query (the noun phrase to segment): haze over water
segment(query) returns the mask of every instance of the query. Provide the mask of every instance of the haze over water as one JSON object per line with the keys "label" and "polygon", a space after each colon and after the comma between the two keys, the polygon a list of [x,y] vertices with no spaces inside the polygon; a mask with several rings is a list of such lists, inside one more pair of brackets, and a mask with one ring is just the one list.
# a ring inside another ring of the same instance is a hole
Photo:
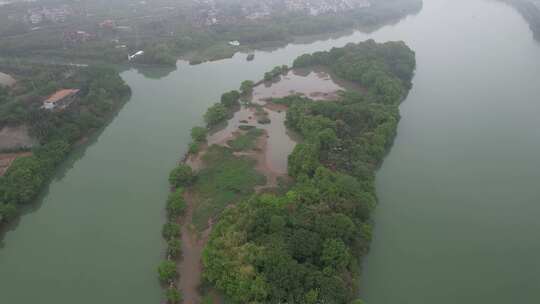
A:
{"label": "haze over water", "polygon": [[416,52],[418,66],[412,91],[401,107],[402,118],[395,143],[378,174],[377,187],[380,203],[374,218],[376,225],[371,253],[366,261],[362,284],[363,296],[370,304],[403,303],[471,303],[538,303],[540,299],[540,222],[537,218],[540,214],[540,123],[540,48],[524,20],[512,8],[494,1],[461,1],[427,0],[420,14],[393,27],[383,29],[375,36],[384,39],[401,36]]}
{"label": "haze over water", "polygon": [[180,62],[177,70],[151,69],[125,71],[122,76],[132,88],[133,96],[103,133],[87,147],[74,155],[50,186],[37,210],[24,216],[16,229],[7,233],[0,251],[0,301],[12,304],[68,304],[157,303],[162,295],[156,279],[156,267],[164,251],[160,233],[164,219],[163,210],[168,191],[167,174],[188,147],[190,127],[201,123],[202,113],[225,91],[237,88],[243,79],[257,80],[275,65],[290,64],[296,56],[371,38],[378,41],[403,40],[416,51],[418,66],[412,91],[401,107],[402,118],[395,143],[378,174],[377,189],[380,200],[374,219],[376,223],[371,253],[366,261],[362,281],[362,296],[370,304],[419,304],[538,303],[540,299],[540,236],[540,186],[540,123],[540,48],[522,17],[510,7],[495,1],[481,0],[425,0],[423,11],[370,34],[355,33],[342,38],[292,45],[274,51],[256,52],[255,61],[245,62],[245,54],[237,54],[234,58],[195,66]]}

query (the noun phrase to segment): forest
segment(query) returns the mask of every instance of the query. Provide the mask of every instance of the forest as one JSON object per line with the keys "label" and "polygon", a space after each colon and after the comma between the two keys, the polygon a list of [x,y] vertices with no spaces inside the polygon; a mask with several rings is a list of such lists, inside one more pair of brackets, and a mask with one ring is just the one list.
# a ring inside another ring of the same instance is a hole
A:
{"label": "forest", "polygon": [[326,66],[342,78],[356,82],[367,89],[365,93],[344,92],[336,102],[316,102],[307,98],[292,96],[273,101],[288,105],[286,125],[302,135],[303,141],[297,145],[288,160],[288,173],[293,179],[293,184],[276,192],[254,195],[223,212],[213,230],[203,254],[204,279],[226,295],[234,303],[363,303],[356,298],[361,260],[369,248],[372,225],[370,215],[376,204],[374,174],[392,143],[399,118],[398,106],[409,90],[415,67],[415,54],[402,41],[379,44],[369,41],[313,54],[303,55],[295,60],[294,67]]}
{"label": "forest", "polygon": [[[21,207],[32,202],[47,183],[57,167],[80,141],[105,125],[115,112],[128,98],[131,92],[129,88],[114,69],[102,67],[70,68],[56,66],[34,65],[30,66],[19,65],[2,67],[16,73],[22,77],[21,83],[11,90],[6,92],[0,104],[0,126],[27,125],[31,136],[37,139],[38,144],[31,149],[31,156],[17,158],[4,175],[0,177],[0,222],[7,222],[17,217]],[[41,99],[60,88],[77,88],[81,90],[75,102],[63,111],[52,111],[41,109]]]}

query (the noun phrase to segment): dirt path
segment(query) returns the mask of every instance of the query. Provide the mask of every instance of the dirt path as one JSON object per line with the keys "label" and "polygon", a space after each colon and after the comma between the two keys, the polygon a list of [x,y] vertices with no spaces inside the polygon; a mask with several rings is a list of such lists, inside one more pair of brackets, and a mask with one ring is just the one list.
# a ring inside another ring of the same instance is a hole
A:
{"label": "dirt path", "polygon": [[196,200],[191,193],[187,192],[183,195],[187,203],[187,208],[185,216],[181,223],[182,258],[177,270],[180,275],[179,288],[183,296],[183,303],[190,304],[200,303],[201,299],[198,288],[202,277],[202,252],[208,240],[212,227],[212,222],[209,220],[209,227],[199,235],[196,230],[192,225],[192,220],[193,212],[195,208]]}

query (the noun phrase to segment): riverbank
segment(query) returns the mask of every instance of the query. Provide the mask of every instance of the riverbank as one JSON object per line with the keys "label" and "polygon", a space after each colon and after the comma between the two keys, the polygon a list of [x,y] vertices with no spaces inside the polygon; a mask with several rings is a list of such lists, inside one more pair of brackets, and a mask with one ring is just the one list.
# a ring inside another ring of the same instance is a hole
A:
{"label": "riverbank", "polygon": [[[195,283],[200,277],[235,302],[290,300],[294,302],[309,299],[344,303],[351,300],[357,287],[357,259],[367,252],[369,241],[369,210],[373,209],[374,197],[371,181],[376,166],[381,160],[393,137],[397,120],[393,113],[409,87],[414,67],[414,57],[403,44],[395,43],[378,45],[371,41],[328,52],[301,56],[295,60],[295,68],[318,66],[330,61],[329,69],[345,79],[360,79],[358,76],[375,72],[368,70],[350,70],[348,66],[362,61],[369,66],[370,55],[388,64],[377,83],[385,83],[385,87],[374,87],[375,79],[365,78],[358,86],[359,90],[336,94],[341,87],[330,81],[330,77],[319,72],[314,74],[305,73],[304,79],[294,76],[296,72],[280,67],[265,74],[265,81],[250,89],[242,85],[243,91],[238,97],[249,101],[227,119],[226,127],[201,139],[208,143],[185,158],[194,177],[192,182],[185,184],[184,198],[192,208],[183,224],[181,239],[189,244],[185,249],[188,259],[179,263],[179,285],[187,302],[211,301],[211,294],[200,295]],[[340,232],[332,237],[319,230],[326,225],[322,222],[300,227],[279,225],[267,231],[260,216],[281,218],[284,223],[302,222],[309,205],[327,205],[324,187],[336,187],[338,204],[333,203],[312,214],[343,225]],[[368,109],[379,103],[389,103],[393,106],[376,115],[389,115],[367,131],[353,136],[340,133],[336,120],[355,128],[364,123],[353,115],[372,115]],[[317,267],[331,267],[340,280],[329,282],[323,276],[317,285],[320,292],[314,293],[310,284],[295,276],[318,275]],[[288,137],[285,125],[302,135],[302,144],[279,145],[271,140]],[[212,119],[223,105],[213,105],[205,116],[212,125],[221,121]],[[349,141],[363,142],[365,152],[351,154]],[[241,173],[244,165],[236,164],[234,172],[226,168],[230,157],[247,165],[248,171]],[[402,68],[409,64],[408,74],[401,74],[402,80],[393,72],[396,62],[400,62]],[[349,169],[350,164],[367,157],[362,173]],[[260,185],[254,177],[245,180],[239,179],[250,175],[249,170],[255,170],[267,180]],[[338,250],[337,261],[317,262],[326,259],[327,250]],[[297,241],[289,242],[297,237],[318,248],[302,248]],[[273,271],[284,271],[278,281],[273,281]],[[315,78],[311,86],[321,91],[308,90],[310,75]],[[343,111],[352,117],[331,117]],[[314,196],[305,196],[311,191],[324,191]],[[379,137],[374,143],[370,136],[372,131]],[[284,238],[281,246],[270,240]],[[252,221],[259,222],[260,228],[250,227]],[[237,240],[235,235],[241,231],[244,236]],[[383,49],[393,55],[380,55]],[[262,268],[255,269],[253,263],[261,264]],[[293,288],[305,289],[300,294]],[[346,172],[353,173],[357,177],[349,177]],[[325,289],[328,284],[333,286],[332,290]],[[351,235],[354,230],[360,239]],[[307,95],[321,100],[308,99]]]}
{"label": "riverbank", "polygon": [[[0,124],[7,125],[2,133],[13,145],[8,149],[31,150],[31,154],[23,154],[8,161],[0,178],[0,224],[5,225],[17,218],[22,208],[32,203],[48,183],[57,168],[77,145],[107,123],[128,99],[131,91],[114,70],[96,68],[72,69],[66,74],[56,75],[55,79],[48,74],[63,68],[55,66],[49,67],[45,65],[27,66],[20,64],[16,66],[12,65],[8,66],[19,72],[23,80],[16,91],[8,91],[1,105],[2,113]],[[43,94],[48,94],[48,90],[53,92],[58,88],[73,87],[75,92],[80,92],[69,105],[61,109],[48,110],[41,107]],[[46,77],[50,85],[44,90],[33,85]],[[5,132],[5,130],[17,130],[17,132]]]}

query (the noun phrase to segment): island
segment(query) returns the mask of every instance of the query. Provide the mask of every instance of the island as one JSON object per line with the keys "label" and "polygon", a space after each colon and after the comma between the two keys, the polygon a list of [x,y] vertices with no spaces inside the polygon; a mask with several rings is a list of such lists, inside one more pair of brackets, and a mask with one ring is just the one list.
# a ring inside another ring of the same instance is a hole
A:
{"label": "island", "polygon": [[165,288],[167,303],[220,303],[221,298],[231,303],[363,303],[357,296],[362,257],[368,252],[373,224],[369,216],[376,205],[374,174],[392,143],[400,116],[398,106],[410,90],[416,64],[414,52],[402,42],[377,43],[370,40],[323,52],[302,55],[295,60],[292,67],[279,66],[266,73],[260,82],[244,81],[238,90],[227,92],[204,115],[205,126],[194,127],[191,132],[193,141],[187,154],[169,176],[171,192],[166,205],[168,220],[161,230],[168,246],[165,258],[158,268],[159,279]]}

